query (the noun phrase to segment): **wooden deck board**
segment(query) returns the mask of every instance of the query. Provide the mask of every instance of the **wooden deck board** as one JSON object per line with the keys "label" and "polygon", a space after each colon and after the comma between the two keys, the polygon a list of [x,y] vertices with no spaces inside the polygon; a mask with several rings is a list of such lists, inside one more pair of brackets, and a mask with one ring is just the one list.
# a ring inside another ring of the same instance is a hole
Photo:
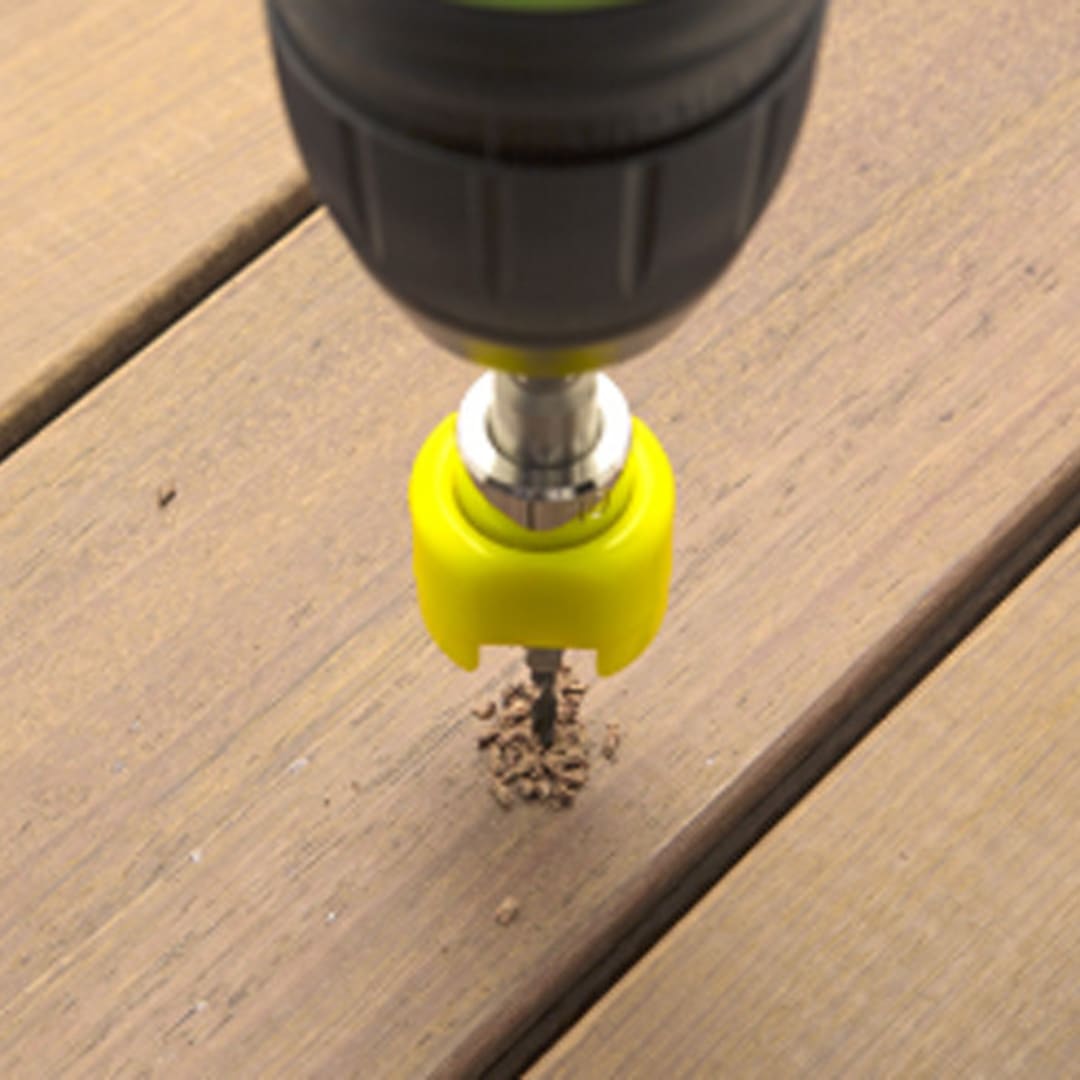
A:
{"label": "wooden deck board", "polygon": [[1080,538],[1072,539],[737,868],[528,1075],[535,1077],[731,1076],[735,1077],[972,1076],[1063,1077],[1075,1075],[1080,1045],[1080,676]]}
{"label": "wooden deck board", "polygon": [[[1077,508],[1080,377],[1076,362],[1076,82],[1067,50],[1049,48],[1038,71],[1006,70],[1012,93],[980,92],[1013,38],[993,42],[956,76],[943,110],[964,101],[955,139],[934,163],[919,148],[952,122],[927,92],[918,123],[898,126],[864,92],[869,75],[836,61],[822,76],[822,127],[810,127],[796,175],[727,286],[662,351],[619,376],[635,406],[661,433],[678,470],[681,504],[672,612],[662,637],[643,661],[589,698],[594,718],[617,717],[627,738],[619,764],[600,768],[573,813],[499,812],[485,790],[466,707],[505,673],[505,657],[490,657],[478,678],[451,671],[426,640],[411,601],[404,494],[409,462],[425,433],[456,401],[470,374],[422,343],[363,278],[325,217],[301,227],[0,468],[0,681],[6,689],[0,744],[0,982],[0,1073],[174,1071],[252,1073],[466,1070],[492,1061],[644,918],[701,853],[740,825],[757,785],[784,777],[848,706],[817,706],[846,681],[901,626],[921,634],[947,591],[989,582],[985,554],[1053,494],[1059,519]],[[837,5],[835,40],[856,42],[870,72],[896,60],[914,86],[943,61],[866,33],[882,6]],[[845,166],[881,147],[889,177],[862,200]],[[508,893],[522,901],[520,920],[502,929],[492,915]],[[852,684],[857,697],[886,674],[871,667]],[[176,498],[159,508],[160,485],[175,485]],[[910,4],[911,33],[925,25]]]}
{"label": "wooden deck board", "polygon": [[179,2],[40,0],[32,4],[6,4],[0,15],[0,234],[0,458],[279,234],[311,204],[277,99],[258,0]]}

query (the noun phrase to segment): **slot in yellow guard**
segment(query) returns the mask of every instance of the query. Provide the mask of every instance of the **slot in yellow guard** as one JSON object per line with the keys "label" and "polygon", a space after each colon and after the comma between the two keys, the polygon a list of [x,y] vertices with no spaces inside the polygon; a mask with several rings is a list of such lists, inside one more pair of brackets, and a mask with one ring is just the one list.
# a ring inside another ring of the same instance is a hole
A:
{"label": "slot in yellow guard", "polygon": [[459,667],[476,669],[481,645],[501,645],[556,649],[569,648],[595,650],[598,674],[608,676],[624,668],[644,651],[658,632],[665,614],[671,573],[675,494],[674,474],[661,444],[643,423],[635,419],[630,457],[623,475],[604,503],[586,517],[551,531],[528,531],[489,504],[468,475],[456,448],[455,417],[450,415],[427,439],[414,464],[409,495],[414,537],[414,568],[421,614],[434,641]]}

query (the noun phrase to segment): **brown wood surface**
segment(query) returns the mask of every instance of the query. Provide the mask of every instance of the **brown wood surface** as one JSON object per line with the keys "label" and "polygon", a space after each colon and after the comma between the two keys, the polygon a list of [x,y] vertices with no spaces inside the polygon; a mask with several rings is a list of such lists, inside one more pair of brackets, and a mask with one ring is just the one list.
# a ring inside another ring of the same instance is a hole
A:
{"label": "brown wood surface", "polygon": [[[1041,525],[1067,522],[1080,506],[1080,373],[1077,362],[1077,76],[1066,32],[1077,23],[1072,4],[1054,4],[1036,21],[1001,1],[969,18],[942,4],[837,3],[815,114],[785,192],[725,287],[656,355],[619,376],[635,406],[664,437],[682,485],[676,572],[669,623],[646,658],[590,696],[593,719],[618,718],[627,737],[618,764],[600,767],[573,812],[499,811],[486,790],[467,707],[506,674],[506,655],[490,656],[478,677],[453,671],[426,640],[412,602],[404,492],[412,453],[472,377],[407,330],[321,215],[296,231],[0,467],[0,792],[0,1074],[411,1075],[472,1070],[505,1052],[583,982],[746,817],[919,649],[931,656],[951,603],[985,592]],[[501,928],[493,913],[509,894],[521,901],[520,918]]]}
{"label": "brown wood surface", "polygon": [[39,0],[0,7],[0,386],[0,458],[257,252],[304,212],[311,201],[276,98],[259,0]]}
{"label": "brown wood surface", "polygon": [[528,1075],[532,1077],[921,1077],[972,1076],[1061,1078],[1075,1076],[1080,1055],[1080,609],[1080,537],[1070,540],[783,822]]}

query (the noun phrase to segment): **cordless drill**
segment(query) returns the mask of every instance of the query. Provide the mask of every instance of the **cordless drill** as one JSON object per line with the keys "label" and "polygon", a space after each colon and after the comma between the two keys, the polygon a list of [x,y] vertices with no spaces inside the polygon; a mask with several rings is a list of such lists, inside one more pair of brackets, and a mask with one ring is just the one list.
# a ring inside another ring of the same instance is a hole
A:
{"label": "cordless drill", "polygon": [[420,610],[435,641],[458,665],[475,669],[481,645],[522,645],[540,693],[533,716],[538,735],[550,740],[554,681],[564,648],[595,649],[599,674],[617,672],[646,649],[663,620],[671,571],[675,484],[663,448],[600,368],[649,348],[677,323],[723,272],[760,216],[782,173],[804,116],[827,0],[268,0],[269,21],[286,107],[313,184],[369,271],[436,341],[490,369],[468,391],[457,414],[437,427],[418,455],[409,489]]}

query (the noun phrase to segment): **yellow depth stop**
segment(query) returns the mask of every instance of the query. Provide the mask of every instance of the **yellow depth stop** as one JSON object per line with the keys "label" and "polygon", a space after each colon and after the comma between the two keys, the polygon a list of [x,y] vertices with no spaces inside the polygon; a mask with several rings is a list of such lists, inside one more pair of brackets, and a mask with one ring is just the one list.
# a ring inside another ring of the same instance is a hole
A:
{"label": "yellow depth stop", "polygon": [[671,573],[675,496],[674,474],[660,442],[642,422],[635,420],[630,454],[624,473],[603,503],[583,517],[551,531],[529,531],[489,504],[470,477],[456,449],[456,416],[450,416],[427,438],[414,463],[409,492],[414,542],[414,569],[421,615],[435,643],[458,665],[471,671],[478,666],[481,645],[503,645],[530,648],[595,650],[598,674],[612,675],[636,659],[656,636],[665,615]]}

